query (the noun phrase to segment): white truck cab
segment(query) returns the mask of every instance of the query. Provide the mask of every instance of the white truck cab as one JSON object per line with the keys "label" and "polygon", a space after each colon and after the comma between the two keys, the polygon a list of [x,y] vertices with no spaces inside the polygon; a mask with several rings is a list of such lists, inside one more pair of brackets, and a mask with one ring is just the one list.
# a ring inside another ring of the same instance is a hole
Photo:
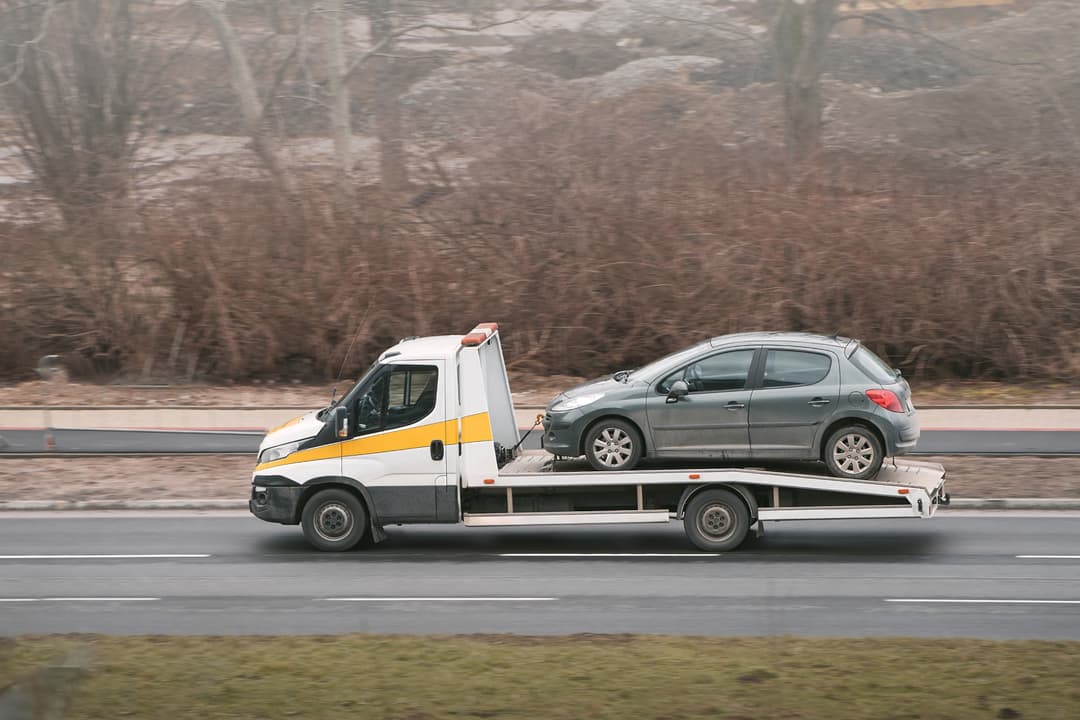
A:
{"label": "white truck cab", "polygon": [[904,462],[884,467],[874,480],[861,481],[751,469],[641,469],[623,472],[595,472],[578,462],[555,462],[549,453],[523,454],[496,323],[483,323],[467,334],[406,339],[385,351],[350,391],[329,407],[302,416],[269,431],[260,446],[249,506],[256,518],[283,524],[301,524],[308,542],[320,550],[347,551],[366,537],[376,542],[384,540],[384,525],[411,523],[461,523],[472,526],[666,522],[681,518],[691,541],[703,550],[726,551],[740,546],[753,526],[761,533],[764,520],[847,518],[931,517],[939,505],[948,503],[942,466],[928,463]]}

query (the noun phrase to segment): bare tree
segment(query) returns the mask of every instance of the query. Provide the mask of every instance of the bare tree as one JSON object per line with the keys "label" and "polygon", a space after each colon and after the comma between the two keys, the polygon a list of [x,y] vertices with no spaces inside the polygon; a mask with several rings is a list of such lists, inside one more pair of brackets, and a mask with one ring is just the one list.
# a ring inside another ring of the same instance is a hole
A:
{"label": "bare tree", "polygon": [[330,123],[339,178],[339,187],[344,188],[352,167],[350,97],[347,83],[348,79],[346,57],[343,35],[345,16],[343,0],[324,0],[322,23],[324,28],[324,50],[330,98]]}
{"label": "bare tree", "polygon": [[260,101],[256,82],[246,54],[227,16],[226,10],[227,0],[197,0],[197,5],[203,10],[210,22],[226,56],[231,84],[238,101],[245,131],[251,141],[253,150],[270,174],[273,181],[280,190],[288,191],[289,183],[281,167],[273,139],[265,127],[264,104]]}
{"label": "bare tree", "polygon": [[0,0],[0,97],[15,122],[17,144],[27,164],[69,224],[78,225],[101,221],[103,207],[127,194],[130,184],[130,163],[133,152],[133,125],[139,105],[133,75],[136,70],[133,50],[134,24],[130,0]]}
{"label": "bare tree", "polygon": [[820,84],[829,37],[836,20],[836,10],[841,0],[782,0],[772,28],[773,49],[777,76],[783,88],[785,144],[791,156],[795,158],[805,157],[819,147],[822,133],[822,104]]}

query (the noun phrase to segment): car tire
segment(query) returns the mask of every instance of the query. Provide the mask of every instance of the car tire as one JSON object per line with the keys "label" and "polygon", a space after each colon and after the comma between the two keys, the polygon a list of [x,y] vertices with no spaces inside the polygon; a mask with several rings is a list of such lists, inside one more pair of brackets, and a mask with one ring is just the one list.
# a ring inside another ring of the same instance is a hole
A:
{"label": "car tire", "polygon": [[615,418],[607,418],[593,425],[586,434],[584,444],[585,455],[591,466],[597,470],[630,470],[639,463],[643,455],[643,439],[637,429],[627,421]]}
{"label": "car tire", "polygon": [[342,552],[354,548],[365,534],[368,518],[363,504],[354,494],[342,489],[332,488],[317,492],[304,506],[301,521],[304,535],[308,542],[318,550],[332,552]]}
{"label": "car tire", "polygon": [[824,459],[831,475],[847,479],[869,479],[874,477],[881,468],[884,458],[882,444],[875,433],[862,425],[849,425],[840,428],[830,434],[825,444]]}
{"label": "car tire", "polygon": [[749,511],[744,501],[731,491],[720,489],[703,490],[693,497],[687,505],[684,514],[684,528],[688,537],[695,546],[703,551],[716,552],[726,552],[736,549],[746,538],[750,525]]}

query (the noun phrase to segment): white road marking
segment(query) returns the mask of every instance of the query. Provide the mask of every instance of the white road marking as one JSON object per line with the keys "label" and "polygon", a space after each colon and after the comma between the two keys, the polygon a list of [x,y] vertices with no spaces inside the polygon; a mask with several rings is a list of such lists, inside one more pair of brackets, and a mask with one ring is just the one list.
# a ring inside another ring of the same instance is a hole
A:
{"label": "white road marking", "polygon": [[136,602],[159,601],[161,598],[153,597],[44,597],[40,598],[0,598],[0,603],[59,602]]}
{"label": "white road marking", "polygon": [[1003,604],[1066,605],[1080,605],[1080,600],[1050,600],[1028,599],[946,599],[916,598],[885,599],[886,602],[899,603],[976,604]]}
{"label": "white road marking", "polygon": [[0,555],[0,560],[32,560],[55,559],[163,559],[186,558],[210,558],[211,554],[184,554],[175,553],[171,554],[38,554],[16,555]]}
{"label": "white road marking", "polygon": [[1017,555],[1016,558],[1023,559],[1080,559],[1080,555]]}
{"label": "white road marking", "polygon": [[719,557],[720,553],[499,553],[499,557]]}
{"label": "white road marking", "polygon": [[558,597],[507,597],[502,597],[338,597],[320,598],[324,601],[337,602],[528,602],[557,601]]}
{"label": "white road marking", "polygon": [[139,602],[158,601],[162,598],[154,597],[45,597],[40,599],[44,602]]}

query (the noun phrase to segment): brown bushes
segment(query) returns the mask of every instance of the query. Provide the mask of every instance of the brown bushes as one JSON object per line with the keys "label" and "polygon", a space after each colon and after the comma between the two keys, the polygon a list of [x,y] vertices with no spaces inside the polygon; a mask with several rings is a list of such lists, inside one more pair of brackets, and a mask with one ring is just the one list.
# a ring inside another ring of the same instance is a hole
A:
{"label": "brown bushes", "polygon": [[647,96],[596,107],[574,117],[542,117],[508,135],[524,139],[473,167],[470,181],[418,208],[374,192],[359,194],[348,211],[334,210],[324,189],[311,185],[287,206],[275,206],[259,187],[207,188],[162,208],[127,213],[118,236],[8,227],[3,242],[9,269],[0,279],[1,374],[23,376],[41,353],[63,352],[76,373],[177,378],[333,378],[353,337],[358,337],[346,370],[355,374],[383,347],[406,335],[465,332],[476,321],[500,320],[512,368],[585,376],[639,363],[708,335],[754,329],[801,330],[859,336],[915,377],[1073,378],[1080,370],[1080,172],[1070,166],[1007,164],[1008,170],[976,172],[884,151],[833,151],[790,173],[773,148],[751,142],[735,144],[669,95]]}

